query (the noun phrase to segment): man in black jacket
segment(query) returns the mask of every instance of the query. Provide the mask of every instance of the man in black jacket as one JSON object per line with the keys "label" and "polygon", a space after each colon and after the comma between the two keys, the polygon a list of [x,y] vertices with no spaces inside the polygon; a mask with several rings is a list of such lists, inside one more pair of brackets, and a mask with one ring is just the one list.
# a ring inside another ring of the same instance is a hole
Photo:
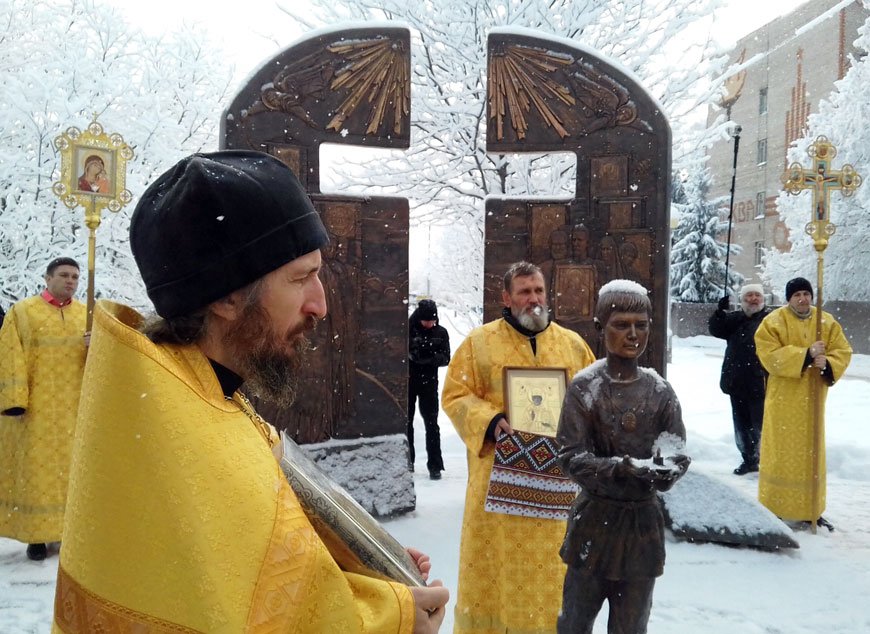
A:
{"label": "man in black jacket", "polygon": [[765,306],[763,288],[760,284],[749,284],[742,287],[740,293],[740,310],[725,312],[729,307],[729,299],[727,295],[720,300],[717,309],[710,318],[708,324],[710,335],[727,340],[727,344],[721,374],[720,387],[723,392],[730,395],[736,445],[742,456],[742,462],[733,472],[738,475],[758,471],[760,442],[764,407],[765,387],[767,375],[756,355],[754,335],[765,316],[771,311]]}
{"label": "man in black jacket", "polygon": [[420,412],[425,424],[427,459],[427,466],[431,479],[436,480],[441,478],[441,472],[444,468],[440,445],[440,432],[437,420],[439,411],[438,382],[438,368],[447,365],[450,359],[449,337],[446,329],[438,325],[437,307],[433,299],[421,299],[409,320],[409,355],[408,420],[407,435],[408,433],[410,467],[413,471],[415,457],[413,424],[417,397],[420,402]]}

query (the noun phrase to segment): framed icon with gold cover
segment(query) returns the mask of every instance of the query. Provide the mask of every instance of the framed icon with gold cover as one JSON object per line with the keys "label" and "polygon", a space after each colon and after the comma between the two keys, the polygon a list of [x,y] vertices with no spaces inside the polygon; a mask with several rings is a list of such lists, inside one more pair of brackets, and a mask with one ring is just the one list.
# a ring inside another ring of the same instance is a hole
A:
{"label": "framed icon with gold cover", "polygon": [[555,437],[567,384],[568,374],[567,368],[553,367],[505,367],[503,373],[505,410],[508,421],[513,430],[532,433],[550,437]]}
{"label": "framed icon with gold cover", "polygon": [[53,191],[69,208],[84,207],[88,226],[100,226],[99,213],[103,208],[116,213],[125,205],[132,201],[132,194],[126,187],[126,163],[134,158],[134,152],[119,133],[108,134],[98,121],[95,113],[93,120],[84,131],[73,126],[54,139],[54,146],[61,155],[60,178],[52,186]]}

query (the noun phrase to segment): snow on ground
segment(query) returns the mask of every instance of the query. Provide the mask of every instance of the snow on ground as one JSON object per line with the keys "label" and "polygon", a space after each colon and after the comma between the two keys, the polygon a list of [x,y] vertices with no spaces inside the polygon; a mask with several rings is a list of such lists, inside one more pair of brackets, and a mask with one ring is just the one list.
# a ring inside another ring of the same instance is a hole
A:
{"label": "snow on ground", "polygon": [[[665,574],[657,582],[649,628],[650,634],[805,634],[824,632],[851,634],[870,632],[870,610],[866,607],[870,589],[870,427],[864,423],[870,403],[870,356],[856,354],[843,380],[830,390],[827,402],[828,507],[824,515],[836,526],[836,532],[795,533],[801,549],[790,553],[773,553],[715,545],[699,545],[669,541]],[[681,401],[688,437],[688,452],[693,458],[692,469],[701,469],[728,482],[754,498],[757,494],[757,473],[739,478],[730,472],[741,460],[734,444],[729,399],[717,388],[725,342],[710,337],[674,338],[673,362],[668,366],[668,377]],[[419,456],[415,482],[417,490],[417,511],[387,523],[387,528],[403,543],[419,546],[432,556],[433,576],[455,591],[458,575],[458,552],[466,475],[465,450],[445,415],[440,418],[446,470],[441,481],[429,481],[423,456]],[[451,632],[456,592],[452,594],[442,632]],[[606,633],[606,606],[596,622],[594,634]],[[419,415],[414,435],[422,439],[424,431]]]}
{"label": "snow on ground", "polygon": [[[827,411],[828,507],[824,515],[836,525],[836,532],[795,533],[801,549],[787,553],[768,553],[747,549],[669,541],[665,575],[657,582],[649,634],[816,634],[820,632],[851,634],[870,632],[870,610],[866,607],[870,589],[870,427],[865,423],[870,406],[870,355],[855,355],[844,379],[828,392]],[[740,461],[733,440],[728,397],[719,392],[718,383],[724,343],[709,336],[673,340],[673,361],[668,368],[668,377],[680,398],[688,433],[688,452],[694,459],[692,467],[716,476],[754,497],[757,489],[757,475],[738,477],[730,472]],[[441,481],[429,481],[424,450],[418,457],[416,474],[417,510],[385,525],[402,543],[418,547],[432,556],[434,578],[440,578],[453,594],[441,632],[452,632],[462,513],[466,480],[465,450],[447,418],[441,414],[442,442],[446,470]],[[50,630],[57,556],[40,563],[27,561],[22,544],[0,538],[0,634],[47,634]],[[596,623],[595,634],[606,633],[606,606]],[[423,447],[424,428],[418,416],[416,436]],[[459,336],[451,338],[454,350],[460,343]]]}

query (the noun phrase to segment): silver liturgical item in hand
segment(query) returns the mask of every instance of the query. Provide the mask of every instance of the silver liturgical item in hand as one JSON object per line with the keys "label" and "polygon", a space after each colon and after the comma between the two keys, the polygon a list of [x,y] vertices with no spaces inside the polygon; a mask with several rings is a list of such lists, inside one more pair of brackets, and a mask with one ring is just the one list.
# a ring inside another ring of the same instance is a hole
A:
{"label": "silver liturgical item in hand", "polygon": [[364,566],[393,580],[412,587],[426,587],[425,583],[412,557],[345,489],[330,479],[301,449],[296,443],[281,432],[282,452],[280,466],[309,519],[318,530],[330,533],[347,546]]}

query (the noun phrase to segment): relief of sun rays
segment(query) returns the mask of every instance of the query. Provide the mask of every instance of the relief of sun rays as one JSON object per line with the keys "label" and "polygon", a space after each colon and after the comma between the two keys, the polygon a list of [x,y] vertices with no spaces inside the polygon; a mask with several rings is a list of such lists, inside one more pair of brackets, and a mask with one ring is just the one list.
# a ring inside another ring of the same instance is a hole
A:
{"label": "relief of sun rays", "polygon": [[401,133],[403,119],[410,114],[410,74],[409,61],[403,42],[389,39],[374,39],[332,45],[327,49],[332,53],[342,56],[347,62],[335,75],[330,86],[332,90],[347,89],[349,93],[326,128],[340,132],[346,119],[365,101],[371,104],[365,134],[376,134],[384,121],[388,107],[393,107],[393,133]]}
{"label": "relief of sun rays", "polygon": [[503,51],[490,55],[489,68],[488,99],[491,118],[496,118],[498,139],[503,139],[503,118],[509,111],[511,124],[519,139],[524,139],[528,128],[526,113],[530,113],[532,103],[548,126],[553,127],[562,138],[569,136],[560,118],[547,103],[547,98],[554,98],[571,107],[576,102],[568,87],[559,84],[551,78],[551,74],[559,68],[569,66],[574,62],[571,58],[521,46],[507,45]]}

